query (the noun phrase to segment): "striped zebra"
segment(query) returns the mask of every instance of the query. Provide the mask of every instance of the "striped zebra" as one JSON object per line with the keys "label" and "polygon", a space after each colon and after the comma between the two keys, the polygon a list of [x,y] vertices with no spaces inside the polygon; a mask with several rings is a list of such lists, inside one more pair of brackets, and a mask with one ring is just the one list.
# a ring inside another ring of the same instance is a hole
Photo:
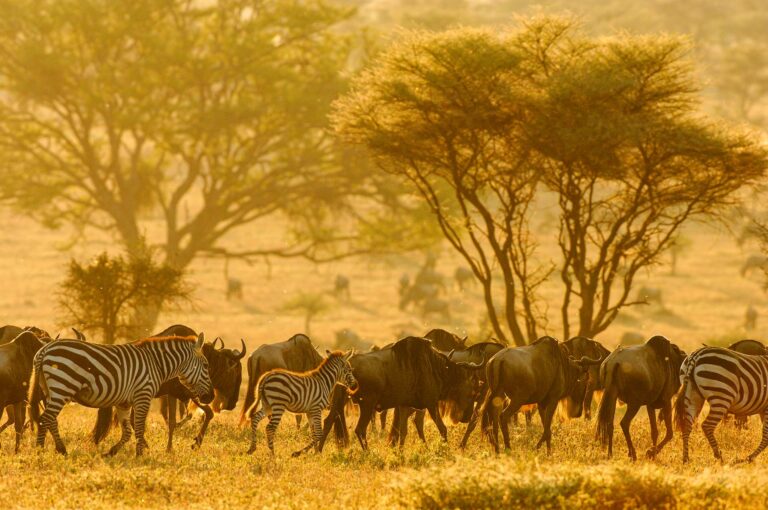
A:
{"label": "striped zebra", "polygon": [[768,383],[768,356],[742,354],[725,348],[705,347],[694,352],[681,364],[680,375],[682,387],[675,405],[675,418],[677,427],[682,431],[683,445],[683,462],[688,462],[689,438],[694,422],[701,410],[705,401],[709,404],[709,412],[701,426],[716,459],[723,461],[714,433],[716,427],[729,412],[741,417],[759,413],[763,421],[762,438],[757,448],[745,459],[739,462],[752,462],[768,445]]}
{"label": "striped zebra", "polygon": [[[204,337],[202,333],[196,338],[175,336],[150,338],[123,345],[100,345],[68,340],[51,342],[39,350],[33,361],[34,370],[30,384],[30,415],[38,424],[37,445],[43,448],[47,430],[53,436],[57,452],[67,455],[66,449],[59,434],[57,416],[66,404],[73,401],[85,406],[98,408],[114,406],[122,429],[121,439],[109,450],[108,455],[115,455],[131,437],[131,407],[134,411],[134,426],[137,440],[136,455],[140,456],[148,445],[144,437],[146,419],[151,403],[161,384],[176,377],[205,404],[211,402],[214,396],[208,369],[208,363],[202,352]],[[38,402],[45,396],[45,410],[40,417]]]}
{"label": "striped zebra", "polygon": [[[349,362],[353,352],[348,353],[327,351],[327,356],[316,369],[301,373],[278,369],[271,370],[262,376],[258,385],[258,397],[246,414],[251,418],[252,439],[248,454],[253,453],[256,448],[257,425],[265,416],[269,416],[269,422],[266,428],[267,441],[270,452],[274,455],[274,436],[284,411],[308,414],[312,429],[312,441],[303,449],[292,455],[297,456],[313,447],[317,449],[322,434],[321,413],[328,405],[333,388],[337,383],[355,391],[357,382],[352,373],[352,368]],[[257,409],[261,401],[261,408]]]}

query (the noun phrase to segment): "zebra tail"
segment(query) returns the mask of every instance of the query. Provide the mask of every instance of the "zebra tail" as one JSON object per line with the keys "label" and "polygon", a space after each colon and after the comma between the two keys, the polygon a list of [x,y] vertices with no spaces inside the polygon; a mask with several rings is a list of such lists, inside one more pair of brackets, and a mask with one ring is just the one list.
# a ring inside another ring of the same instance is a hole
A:
{"label": "zebra tail", "polygon": [[107,436],[113,425],[113,411],[112,407],[98,408],[97,420],[91,432],[90,437],[94,444],[97,445]]}
{"label": "zebra tail", "polygon": [[600,402],[595,435],[595,439],[599,441],[602,446],[607,446],[613,433],[613,424],[615,413],[618,394],[616,375],[616,371],[619,365],[615,363],[606,374],[605,377],[604,392]]}
{"label": "zebra tail", "polygon": [[40,378],[40,374],[42,370],[42,356],[35,355],[33,362],[33,371],[29,382],[28,405],[28,411],[32,426],[39,426],[41,416],[40,403],[43,399],[43,393],[41,385],[43,381]]}
{"label": "zebra tail", "polygon": [[693,370],[695,367],[695,361],[690,357],[683,362],[685,363],[691,358],[691,362],[686,364],[683,374],[681,386],[677,394],[674,409],[674,419],[675,429],[678,431],[685,431],[687,426],[686,414],[686,394],[689,383],[695,391],[698,391],[693,376]]}
{"label": "zebra tail", "polygon": [[239,423],[241,427],[244,426],[249,419],[250,413],[250,408],[253,406],[255,397],[256,383],[258,382],[249,359],[247,366],[248,376],[248,384]]}
{"label": "zebra tail", "polygon": [[251,414],[257,409],[259,405],[262,401],[265,408],[265,411],[269,411],[268,406],[266,401],[263,397],[263,384],[259,384],[258,386],[256,398],[248,409],[245,413],[245,419],[250,419]]}

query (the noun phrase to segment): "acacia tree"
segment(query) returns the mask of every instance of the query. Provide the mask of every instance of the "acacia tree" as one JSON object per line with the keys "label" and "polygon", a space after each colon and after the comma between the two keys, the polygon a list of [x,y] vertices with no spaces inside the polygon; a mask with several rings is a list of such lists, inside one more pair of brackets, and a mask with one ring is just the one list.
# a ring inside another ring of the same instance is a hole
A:
{"label": "acacia tree", "polygon": [[[629,292],[639,269],[653,265],[673,241],[681,226],[695,218],[704,218],[735,200],[735,192],[764,174],[766,155],[754,141],[699,116],[695,107],[695,86],[682,44],[674,39],[626,37],[597,41],[582,35],[569,19],[539,18],[524,22],[517,32],[499,35],[483,30],[460,29],[438,34],[420,32],[406,36],[355,82],[353,90],[337,103],[335,118],[337,130],[350,141],[366,146],[382,168],[406,178],[431,206],[447,240],[463,255],[483,285],[487,308],[495,334],[504,342],[508,337],[497,317],[495,300],[501,300],[511,338],[519,345],[536,336],[537,328],[547,324],[545,315],[537,306],[537,289],[549,273],[528,227],[534,197],[554,195],[560,212],[557,239],[560,255],[556,263],[564,287],[559,316],[565,338],[574,331],[591,336],[603,331],[629,302]],[[493,278],[498,267],[504,289],[494,289]]]}
{"label": "acacia tree", "polygon": [[[182,270],[198,255],[229,257],[300,256],[320,261],[365,250],[357,241],[361,234],[376,228],[364,224],[360,232],[344,227],[342,220],[358,199],[373,199],[376,207],[394,204],[398,191],[343,154],[326,127],[330,102],[345,88],[344,68],[349,50],[347,39],[334,33],[334,26],[351,14],[318,1],[297,3],[289,0],[233,0],[210,3],[179,0],[0,0],[0,152],[5,163],[0,174],[0,198],[51,226],[66,225],[115,232],[131,257],[141,254],[146,241],[160,248],[163,263]],[[247,250],[232,250],[225,241],[228,233],[256,222],[279,222],[287,226],[284,240],[269,245],[256,234]],[[162,219],[149,228],[146,219],[159,211]]]}

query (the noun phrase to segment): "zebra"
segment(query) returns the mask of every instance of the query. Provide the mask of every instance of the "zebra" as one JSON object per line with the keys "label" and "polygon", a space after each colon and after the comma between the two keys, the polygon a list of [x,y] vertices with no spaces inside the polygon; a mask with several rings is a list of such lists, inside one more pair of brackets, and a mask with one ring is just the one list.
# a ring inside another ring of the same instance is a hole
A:
{"label": "zebra", "polygon": [[[274,436],[283,414],[286,410],[295,413],[305,413],[309,415],[312,431],[312,441],[303,449],[292,454],[296,456],[307,451],[314,446],[317,450],[322,433],[321,420],[321,413],[328,405],[333,388],[337,384],[345,386],[353,392],[358,386],[349,361],[353,351],[347,353],[326,351],[327,356],[316,369],[301,373],[280,369],[270,370],[261,377],[258,388],[258,397],[247,413],[251,419],[251,444],[247,454],[253,453],[256,448],[257,425],[265,416],[269,415],[269,422],[266,428],[267,443],[271,454],[274,455]],[[259,400],[263,404],[258,411]]]}
{"label": "zebra", "polygon": [[[57,417],[63,407],[71,401],[97,408],[114,406],[122,429],[122,437],[109,451],[107,455],[115,455],[131,438],[131,407],[134,412],[134,425],[137,442],[135,455],[140,456],[148,445],[144,437],[146,420],[150,405],[161,384],[176,377],[205,404],[210,403],[214,396],[207,361],[202,352],[205,337],[201,332],[195,342],[195,337],[170,336],[149,338],[122,345],[101,345],[66,340],[51,342],[39,350],[34,359],[29,398],[30,416],[38,423],[37,446],[43,448],[47,430],[54,437],[56,452],[66,455],[67,451],[59,434]],[[45,396],[45,410],[40,417],[38,402]]]}
{"label": "zebra", "polygon": [[723,459],[714,434],[715,428],[729,412],[741,417],[759,413],[763,421],[762,438],[757,448],[746,458],[737,462],[752,462],[768,445],[768,381],[768,356],[760,355],[747,355],[724,348],[706,347],[693,352],[683,363],[680,370],[681,388],[675,406],[675,419],[677,427],[682,431],[683,447],[683,462],[689,462],[689,437],[695,420],[702,408],[705,401],[709,404],[710,410],[701,427],[712,449],[715,458],[722,463]]}

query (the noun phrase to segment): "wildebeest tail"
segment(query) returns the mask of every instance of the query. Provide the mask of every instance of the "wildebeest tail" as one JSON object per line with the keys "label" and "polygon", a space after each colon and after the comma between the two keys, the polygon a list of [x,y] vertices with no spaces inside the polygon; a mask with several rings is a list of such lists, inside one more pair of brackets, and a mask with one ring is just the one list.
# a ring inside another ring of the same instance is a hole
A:
{"label": "wildebeest tail", "polygon": [[248,376],[248,383],[240,419],[240,425],[242,426],[249,420],[249,411],[254,402],[255,396],[256,386],[258,379],[255,375],[253,367],[249,360],[247,364]]}
{"label": "wildebeest tail", "polygon": [[595,437],[603,446],[607,446],[613,433],[613,424],[615,413],[618,394],[616,375],[616,371],[618,368],[618,364],[613,364],[606,373],[604,380],[604,392],[600,402],[598,413]]}
{"label": "wildebeest tail", "polygon": [[490,416],[490,407],[492,404],[494,391],[499,385],[500,374],[497,373],[500,369],[501,363],[488,363],[486,367],[486,378],[487,380],[485,396],[482,400],[482,404],[478,412],[481,422],[481,432],[484,436],[488,434],[491,423]]}
{"label": "wildebeest tail", "polygon": [[107,436],[113,425],[116,420],[116,416],[114,416],[113,410],[110,406],[105,408],[99,408],[98,410],[96,423],[95,423],[90,435],[92,441],[97,445]]}

